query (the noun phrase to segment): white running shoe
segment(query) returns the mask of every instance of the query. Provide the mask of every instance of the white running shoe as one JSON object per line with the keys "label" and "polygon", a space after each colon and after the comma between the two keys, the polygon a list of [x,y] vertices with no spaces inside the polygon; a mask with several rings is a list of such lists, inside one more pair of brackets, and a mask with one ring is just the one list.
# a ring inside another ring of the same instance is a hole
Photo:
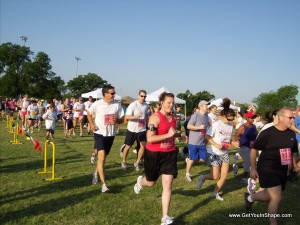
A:
{"label": "white running shoe", "polygon": [[137,154],[137,150],[135,149],[133,149],[133,153],[136,154]]}
{"label": "white running shoe", "polygon": [[90,163],[92,164],[95,164],[95,156],[93,152],[90,159]]}
{"label": "white running shoe", "polygon": [[137,194],[141,193],[140,192],[143,188],[141,184],[141,179],[142,181],[143,176],[139,176],[137,179],[137,181],[135,185],[134,186],[134,192]]}
{"label": "white running shoe", "polygon": [[134,166],[137,172],[141,171],[140,170],[140,168],[139,163],[134,163]]}
{"label": "white running shoe", "polygon": [[125,171],[127,170],[127,166],[125,162],[122,162],[121,165],[122,170]]}
{"label": "white running shoe", "polygon": [[174,218],[169,216],[166,216],[162,218],[161,221],[161,225],[168,225],[173,224],[174,220]]}
{"label": "white running shoe", "polygon": [[185,177],[186,181],[191,182],[192,180],[192,176],[190,174],[186,174]]}
{"label": "white running shoe", "polygon": [[102,193],[105,193],[110,191],[106,185],[107,184],[103,184],[102,187]]}
{"label": "white running shoe", "polygon": [[98,182],[98,177],[96,172],[94,173],[93,174],[92,185],[96,185]]}
{"label": "white running shoe", "polygon": [[249,194],[253,194],[256,187],[255,181],[251,178],[248,178],[248,182],[247,180],[248,185],[247,186],[247,190]]}
{"label": "white running shoe", "polygon": [[213,192],[212,191],[212,195],[211,193],[212,197],[213,197],[220,201],[224,201],[224,199],[220,196],[220,192],[217,193]]}

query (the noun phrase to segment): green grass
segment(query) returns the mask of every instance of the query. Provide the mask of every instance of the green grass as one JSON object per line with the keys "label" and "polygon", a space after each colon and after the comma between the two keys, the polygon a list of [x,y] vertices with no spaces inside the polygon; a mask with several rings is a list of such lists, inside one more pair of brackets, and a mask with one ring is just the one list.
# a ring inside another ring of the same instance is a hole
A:
{"label": "green grass", "polygon": [[[133,187],[139,174],[134,170],[133,163],[136,155],[130,152],[128,159],[129,169],[126,173],[120,169],[120,162],[119,149],[124,140],[125,126],[121,126],[121,134],[116,137],[111,153],[108,157],[106,165],[107,173],[107,183],[112,193],[101,193],[101,185],[91,185],[91,174],[94,170],[94,165],[89,164],[90,156],[93,146],[93,138],[85,133],[85,137],[64,138],[61,127],[56,128],[55,141],[57,154],[56,159],[56,177],[63,177],[62,181],[45,181],[44,178],[50,178],[51,174],[44,175],[35,173],[43,170],[43,156],[34,150],[32,142],[20,137],[21,145],[13,145],[8,142],[13,139],[6,126],[6,120],[1,120],[0,125],[1,179],[0,224],[83,224],[126,225],[141,224],[145,225],[160,224],[161,212],[161,179],[153,188],[144,188],[138,196],[133,191]],[[241,174],[234,178],[231,171],[223,189],[225,201],[221,202],[209,197],[215,185],[215,181],[206,181],[200,191],[195,188],[198,173],[208,172],[209,168],[203,164],[196,164],[191,171],[194,176],[193,182],[189,183],[184,180],[185,168],[185,163],[179,154],[178,159],[179,176],[174,181],[170,214],[176,218],[176,224],[182,225],[187,224],[193,225],[202,224],[224,225],[233,224],[268,224],[268,218],[229,218],[228,213],[243,213],[243,194],[246,190],[245,185],[240,182]],[[299,196],[300,190],[299,181],[289,182],[281,205],[280,213],[291,213],[293,218],[279,218],[279,224],[299,224],[300,218],[300,211]],[[267,203],[255,203],[253,208],[255,213],[266,213]],[[33,133],[33,137],[39,140],[40,144],[44,146],[44,128],[42,132]],[[232,158],[236,150],[232,150],[230,154]],[[47,148],[51,151],[51,145]]]}

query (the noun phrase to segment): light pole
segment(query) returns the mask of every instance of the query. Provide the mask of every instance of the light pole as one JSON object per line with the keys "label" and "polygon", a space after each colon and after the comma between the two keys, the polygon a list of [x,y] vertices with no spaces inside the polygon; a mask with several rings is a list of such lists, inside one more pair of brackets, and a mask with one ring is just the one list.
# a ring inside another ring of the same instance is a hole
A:
{"label": "light pole", "polygon": [[28,38],[27,36],[20,36],[21,40],[24,41],[24,47],[25,45],[25,44]]}
{"label": "light pole", "polygon": [[75,57],[76,62],[77,61],[76,73],[76,77],[77,79],[78,67],[78,61],[82,59],[78,57]]}

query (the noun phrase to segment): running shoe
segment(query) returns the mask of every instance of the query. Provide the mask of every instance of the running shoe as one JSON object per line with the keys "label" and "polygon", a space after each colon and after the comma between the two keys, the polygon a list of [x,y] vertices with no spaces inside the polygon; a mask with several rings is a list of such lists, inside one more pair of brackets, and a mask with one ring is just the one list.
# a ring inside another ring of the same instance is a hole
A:
{"label": "running shoe", "polygon": [[251,178],[248,178],[248,182],[247,180],[248,185],[247,186],[247,190],[249,194],[253,194],[256,187],[255,181]]}
{"label": "running shoe", "polygon": [[199,179],[196,185],[199,190],[202,186],[205,180],[204,181],[204,177],[205,176],[201,175],[200,174]]}
{"label": "running shoe", "polygon": [[122,162],[121,165],[122,170],[125,171],[127,170],[127,166],[125,162]]}
{"label": "running shoe", "polygon": [[134,163],[134,166],[137,172],[141,171],[140,170],[140,168],[139,163]]}
{"label": "running shoe", "polygon": [[102,187],[102,193],[105,193],[110,191],[106,185],[107,184],[103,184]]}
{"label": "running shoe", "polygon": [[233,175],[236,176],[237,176],[238,170],[239,169],[238,164],[234,164],[233,167]]}
{"label": "running shoe", "polygon": [[143,188],[141,184],[141,179],[142,181],[143,176],[139,176],[137,179],[137,181],[135,185],[134,186],[134,192],[137,194],[141,193],[140,192]]}
{"label": "running shoe", "polygon": [[215,198],[220,201],[224,201],[224,199],[219,195],[221,195],[219,191],[218,193],[212,192],[211,196]]}
{"label": "running shoe", "polygon": [[93,174],[92,185],[96,185],[98,182],[98,177],[96,172],[94,173]]}
{"label": "running shoe", "polygon": [[186,174],[185,176],[185,180],[189,182],[193,181],[192,180],[192,176],[190,174]]}
{"label": "running shoe", "polygon": [[161,220],[161,225],[168,225],[173,224],[174,220],[174,218],[169,216],[164,216]]}
{"label": "running shoe", "polygon": [[95,156],[93,152],[90,159],[90,163],[92,164],[95,164]]}

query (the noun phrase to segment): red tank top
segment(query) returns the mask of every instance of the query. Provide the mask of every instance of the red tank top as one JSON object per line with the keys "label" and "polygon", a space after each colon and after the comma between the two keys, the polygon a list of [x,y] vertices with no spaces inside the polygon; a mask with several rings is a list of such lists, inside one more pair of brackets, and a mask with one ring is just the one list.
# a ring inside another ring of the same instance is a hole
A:
{"label": "red tank top", "polygon": [[[154,152],[167,152],[174,151],[176,148],[174,140],[174,137],[171,137],[159,142],[152,142],[154,143],[147,142],[146,147],[147,150]],[[156,113],[159,116],[160,120],[157,130],[157,135],[160,135],[168,133],[169,130],[172,126],[175,130],[176,126],[176,121],[174,117],[172,116],[171,122],[168,121],[165,115],[163,115],[160,111]]]}

